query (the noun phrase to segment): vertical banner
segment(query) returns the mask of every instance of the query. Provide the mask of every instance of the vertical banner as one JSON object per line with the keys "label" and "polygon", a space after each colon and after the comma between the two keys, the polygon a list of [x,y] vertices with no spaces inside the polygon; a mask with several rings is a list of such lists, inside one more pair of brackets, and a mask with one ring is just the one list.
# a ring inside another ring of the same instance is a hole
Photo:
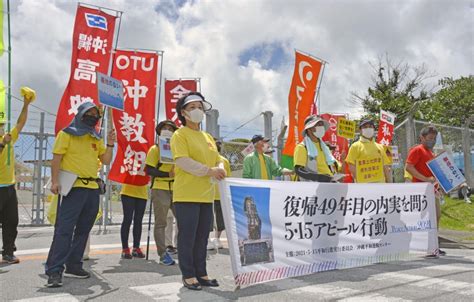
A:
{"label": "vertical banner", "polygon": [[76,14],[73,36],[73,41],[71,67],[71,72],[68,84],[61,99],[58,110],[55,128],[56,134],[69,124],[77,112],[77,108],[83,103],[88,102],[92,102],[98,105],[97,76],[97,72],[107,74],[108,72],[115,27],[116,16],[110,15],[101,10],[80,6],[78,6]]}
{"label": "vertical banner", "polygon": [[323,64],[323,63],[309,56],[296,51],[295,54],[295,67],[288,99],[289,113],[289,121],[288,136],[282,154],[282,160],[281,165],[292,169],[292,160],[295,146],[302,140],[301,134],[304,128],[304,119],[313,112],[317,112],[317,108],[315,108],[314,101],[316,90]]}
{"label": "vertical banner", "polygon": [[391,143],[393,137],[395,116],[394,114],[386,111],[381,110],[380,113],[380,118],[379,125],[378,129],[377,142],[385,146],[389,146]]}
{"label": "vertical banner", "polygon": [[157,53],[134,51],[116,50],[112,76],[113,77],[122,81],[124,88],[124,111],[113,110],[113,121],[117,134],[117,140],[118,144],[117,153],[111,168],[109,175],[109,179],[116,182],[134,185],[146,185],[149,179],[145,172],[145,161],[148,150],[154,143],[155,137],[155,127],[158,61],[159,57]]}
{"label": "vertical banner", "polygon": [[171,120],[178,126],[181,126],[181,123],[178,118],[176,111],[176,104],[179,99],[186,94],[192,91],[197,91],[197,85],[198,79],[180,80],[173,80],[165,79],[165,103],[166,119]]}
{"label": "vertical banner", "polygon": [[438,244],[433,185],[428,183],[398,184],[330,184],[326,183],[269,181],[248,179],[227,178],[219,183],[223,213],[227,235],[233,273],[236,285],[249,285],[274,280],[311,274],[324,271],[357,267],[383,262],[405,259],[418,255],[423,257],[427,253],[437,253]]}
{"label": "vertical banner", "polygon": [[331,146],[335,146],[335,150],[333,151],[333,155],[338,161],[342,161],[343,159],[341,155],[344,153],[347,154],[349,146],[347,139],[338,135],[337,132],[338,127],[338,123],[340,119],[345,119],[345,114],[332,114],[326,113],[321,115],[322,118],[328,121],[330,125],[329,129],[323,137],[323,142],[328,142]]}

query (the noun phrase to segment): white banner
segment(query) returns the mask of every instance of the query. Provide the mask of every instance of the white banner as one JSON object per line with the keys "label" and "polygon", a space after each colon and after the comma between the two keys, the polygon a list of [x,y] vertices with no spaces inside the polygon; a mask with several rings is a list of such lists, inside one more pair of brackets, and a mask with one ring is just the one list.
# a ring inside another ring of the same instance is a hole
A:
{"label": "white banner", "polygon": [[433,185],[425,183],[381,184],[344,184],[272,181],[227,178],[220,182],[221,199],[233,270],[236,285],[246,285],[273,280],[304,275],[322,271],[355,267],[405,258],[413,251],[428,253],[435,252],[438,248]]}

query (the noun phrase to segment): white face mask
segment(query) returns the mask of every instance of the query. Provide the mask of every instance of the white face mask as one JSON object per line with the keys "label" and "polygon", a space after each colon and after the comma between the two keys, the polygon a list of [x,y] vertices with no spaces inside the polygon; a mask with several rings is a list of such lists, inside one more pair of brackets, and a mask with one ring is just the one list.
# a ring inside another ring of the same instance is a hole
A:
{"label": "white face mask", "polygon": [[166,138],[171,138],[173,134],[173,132],[169,130],[162,130],[160,134],[161,137]]}
{"label": "white face mask", "polygon": [[372,128],[365,128],[361,130],[361,132],[362,136],[368,139],[371,139],[374,135],[374,129]]}
{"label": "white face mask", "polygon": [[189,119],[191,122],[198,123],[202,122],[202,121],[204,118],[204,112],[200,109],[197,108],[190,111],[185,111],[185,118]]}
{"label": "white face mask", "polygon": [[315,132],[314,130],[313,135],[317,137],[318,138],[322,138],[324,135],[326,131],[325,132],[325,127],[323,126],[317,126]]}

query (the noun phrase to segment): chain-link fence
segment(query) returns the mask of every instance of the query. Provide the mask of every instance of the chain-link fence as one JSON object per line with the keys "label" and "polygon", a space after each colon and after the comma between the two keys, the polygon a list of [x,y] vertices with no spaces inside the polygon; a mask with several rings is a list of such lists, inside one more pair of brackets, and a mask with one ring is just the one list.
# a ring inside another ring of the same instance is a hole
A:
{"label": "chain-link fence", "polygon": [[[470,163],[464,161],[464,150],[469,150],[474,156],[474,130],[445,125],[435,124],[434,125],[441,134],[441,142],[438,142],[434,149],[437,154],[443,151],[449,152],[453,158],[456,164],[464,173],[469,170],[474,172],[473,168],[474,164]],[[424,121],[413,120],[412,122],[407,119],[397,126],[394,133],[393,141],[393,145],[398,146],[398,150],[400,154],[400,164],[394,166],[394,178],[396,182],[404,182],[404,166],[410,148],[419,143],[419,135],[422,128],[427,125],[433,125],[432,123]],[[463,131],[467,131],[469,135],[463,135]]]}
{"label": "chain-link fence", "polygon": [[240,142],[223,142],[222,147],[222,155],[229,160],[232,174],[232,177],[242,177],[243,166],[244,156],[241,152],[247,147],[248,143]]}

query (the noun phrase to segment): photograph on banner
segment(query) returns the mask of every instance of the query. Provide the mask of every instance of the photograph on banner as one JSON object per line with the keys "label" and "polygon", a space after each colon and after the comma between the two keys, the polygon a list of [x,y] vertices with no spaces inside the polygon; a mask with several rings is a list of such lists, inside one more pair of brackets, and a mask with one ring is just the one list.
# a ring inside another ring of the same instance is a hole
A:
{"label": "photograph on banner", "polygon": [[466,182],[466,180],[464,176],[456,165],[453,159],[448,152],[443,152],[427,163],[429,168],[440,185],[445,193],[449,193],[451,191],[455,189],[462,184]]}
{"label": "photograph on banner", "polygon": [[344,118],[339,118],[338,122],[337,123],[337,135],[348,139],[352,139],[355,137],[356,127],[356,122],[354,121],[348,120]]}
{"label": "photograph on banner", "polygon": [[241,265],[243,266],[260,263],[274,262],[273,247],[271,229],[271,224],[269,214],[269,198],[270,188],[238,187],[230,187],[233,202],[232,204],[235,215],[235,224],[237,227],[237,231]]}
{"label": "photograph on banner", "polygon": [[124,111],[124,104],[123,85],[121,81],[102,73],[97,72],[97,77],[98,99],[100,104],[119,110]]}
{"label": "photograph on banner", "polygon": [[418,255],[423,255],[434,252],[438,247],[437,230],[435,214],[433,185],[426,183],[394,184],[340,184],[274,181],[230,178],[220,181],[221,203],[226,227],[234,279],[237,285],[248,285],[267,281],[305,275],[330,270],[363,266],[375,263],[399,260]]}
{"label": "photograph on banner", "polygon": [[164,137],[160,136],[158,137],[159,141],[159,147],[160,161],[161,163],[174,164],[173,156],[172,154],[170,145],[171,137]]}

